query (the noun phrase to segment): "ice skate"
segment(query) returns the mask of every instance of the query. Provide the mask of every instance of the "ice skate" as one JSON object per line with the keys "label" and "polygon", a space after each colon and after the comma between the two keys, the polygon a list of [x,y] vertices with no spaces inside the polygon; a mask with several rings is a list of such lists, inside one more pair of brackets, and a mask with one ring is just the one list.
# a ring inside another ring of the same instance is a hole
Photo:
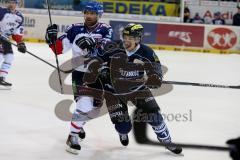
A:
{"label": "ice skate", "polygon": [[76,134],[71,134],[68,136],[67,143],[66,141],[67,146],[66,151],[67,151],[73,154],[78,154],[81,149],[81,145],[80,147],[78,140],[78,135]]}
{"label": "ice skate", "polygon": [[120,141],[123,146],[127,146],[129,143],[129,139],[127,134],[119,134]]}
{"label": "ice skate", "polygon": [[3,77],[0,77],[0,89],[3,90],[10,90],[12,85],[12,84],[5,81]]}
{"label": "ice skate", "polygon": [[157,136],[158,139],[166,148],[167,149],[173,153],[175,154],[179,154],[182,153],[182,147],[181,146],[177,146],[177,145],[171,142],[165,142],[158,137]]}

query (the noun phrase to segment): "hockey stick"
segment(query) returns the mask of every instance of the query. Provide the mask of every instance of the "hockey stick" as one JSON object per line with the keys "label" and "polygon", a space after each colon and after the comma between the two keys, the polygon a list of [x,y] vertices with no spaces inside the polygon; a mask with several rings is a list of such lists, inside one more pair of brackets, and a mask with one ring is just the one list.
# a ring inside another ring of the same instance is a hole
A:
{"label": "hockey stick", "polygon": [[[228,147],[223,146],[207,145],[195,144],[179,143],[174,143],[175,145],[180,146],[184,148],[195,149],[202,149],[209,150],[224,151],[230,151],[230,148]],[[164,146],[164,145],[158,142],[152,141],[150,140],[145,143],[143,144],[149,145],[160,146]]]}
{"label": "hockey stick", "polygon": [[[60,71],[58,58],[56,52],[56,44],[54,41],[54,50],[56,62],[58,74],[59,81],[61,88],[61,92],[63,95],[63,87],[62,82],[61,75]],[[50,8],[49,0],[47,0],[48,13],[49,15],[50,24],[52,27],[52,22]]]}
{"label": "hockey stick", "polygon": [[[150,140],[147,134],[147,124],[148,123],[144,122],[133,121],[133,131],[134,137],[137,143],[145,145],[158,146],[166,146],[161,143],[157,141],[154,141]],[[230,148],[228,147],[222,146],[208,145],[196,144],[178,143],[174,143],[175,145],[183,147],[183,148],[196,149],[214,150],[219,151],[230,151]],[[138,111],[136,109],[133,114],[133,118],[134,117],[136,116]]]}
{"label": "hockey stick", "polygon": [[[43,62],[56,69],[57,69],[57,67],[43,59],[37,56],[31,52],[27,50],[26,53],[27,53],[36,58]],[[0,34],[0,39],[4,40],[6,42],[16,47],[17,47],[17,45],[9,40],[8,38]],[[68,73],[70,73],[74,70],[69,70],[65,71],[60,69],[60,71],[67,74]]]}
{"label": "hockey stick", "polygon": [[195,86],[206,87],[221,88],[227,88],[236,89],[240,89],[240,85],[236,86],[224,85],[211,84],[199,83],[186,82],[170,81],[162,81],[163,84],[167,84],[180,85],[186,85]]}

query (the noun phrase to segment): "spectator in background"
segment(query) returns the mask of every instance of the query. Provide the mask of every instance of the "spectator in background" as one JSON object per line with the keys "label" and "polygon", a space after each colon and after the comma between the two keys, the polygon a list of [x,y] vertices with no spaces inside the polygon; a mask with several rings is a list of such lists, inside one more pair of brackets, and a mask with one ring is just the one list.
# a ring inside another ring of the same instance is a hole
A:
{"label": "spectator in background", "polygon": [[191,21],[188,22],[193,23],[200,24],[204,24],[204,22],[205,22],[203,18],[201,18],[198,12],[197,12],[193,18],[189,20]]}
{"label": "spectator in background", "polygon": [[208,16],[205,16],[204,19],[205,24],[212,24],[212,18]]}
{"label": "spectator in background", "polygon": [[185,1],[184,14],[184,23],[189,22],[190,18],[190,10],[186,4],[186,3]]}
{"label": "spectator in background", "polygon": [[221,17],[221,13],[220,12],[216,12],[215,14],[214,12],[214,19],[212,20],[212,24],[219,25],[225,25],[225,20]]}
{"label": "spectator in background", "polygon": [[234,13],[233,20],[233,26],[240,26],[240,4],[237,5],[238,12],[235,14]]}

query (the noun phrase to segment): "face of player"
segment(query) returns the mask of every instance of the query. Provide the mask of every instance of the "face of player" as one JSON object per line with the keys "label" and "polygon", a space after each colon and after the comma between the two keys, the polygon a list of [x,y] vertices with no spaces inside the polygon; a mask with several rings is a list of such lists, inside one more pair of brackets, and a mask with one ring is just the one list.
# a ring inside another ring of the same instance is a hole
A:
{"label": "face of player", "polygon": [[124,35],[123,38],[123,43],[126,50],[130,52],[130,51],[134,51],[136,47],[139,42],[139,38],[134,37],[132,36]]}
{"label": "face of player", "polygon": [[7,6],[11,11],[15,11],[17,6],[17,4],[18,3],[14,2],[9,1],[7,5]]}
{"label": "face of player", "polygon": [[85,26],[86,25],[88,27],[92,27],[97,24],[99,17],[95,12],[91,11],[84,11]]}

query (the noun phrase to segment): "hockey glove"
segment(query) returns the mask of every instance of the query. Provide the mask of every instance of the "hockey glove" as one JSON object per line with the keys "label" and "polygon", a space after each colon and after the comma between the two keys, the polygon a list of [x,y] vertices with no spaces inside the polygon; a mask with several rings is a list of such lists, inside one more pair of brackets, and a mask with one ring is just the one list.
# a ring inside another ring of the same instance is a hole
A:
{"label": "hockey glove", "polygon": [[93,50],[96,46],[96,42],[94,38],[90,37],[88,37],[82,36],[84,37],[80,37],[80,38],[76,40],[75,44],[80,48],[83,50],[85,49],[89,49],[87,50],[89,51]]}
{"label": "hockey glove", "polygon": [[149,76],[145,85],[149,87],[150,88],[155,89],[161,87],[162,83],[162,81],[161,77],[160,77],[156,74],[151,75]]}
{"label": "hockey glove", "polygon": [[239,160],[240,158],[240,137],[239,137],[235,139],[231,139],[227,141],[227,143],[229,146],[230,151],[230,155],[232,158],[232,160]]}
{"label": "hockey glove", "polygon": [[101,69],[100,74],[100,78],[104,84],[111,84],[109,85],[113,84],[111,82],[110,69],[107,67],[105,67]]}
{"label": "hockey glove", "polygon": [[55,24],[51,25],[49,25],[46,30],[46,34],[45,37],[46,43],[48,43],[50,45],[54,44],[56,42],[57,38],[58,30],[58,26]]}
{"label": "hockey glove", "polygon": [[25,53],[26,51],[27,50],[24,42],[19,42],[17,45],[18,51],[22,53]]}

